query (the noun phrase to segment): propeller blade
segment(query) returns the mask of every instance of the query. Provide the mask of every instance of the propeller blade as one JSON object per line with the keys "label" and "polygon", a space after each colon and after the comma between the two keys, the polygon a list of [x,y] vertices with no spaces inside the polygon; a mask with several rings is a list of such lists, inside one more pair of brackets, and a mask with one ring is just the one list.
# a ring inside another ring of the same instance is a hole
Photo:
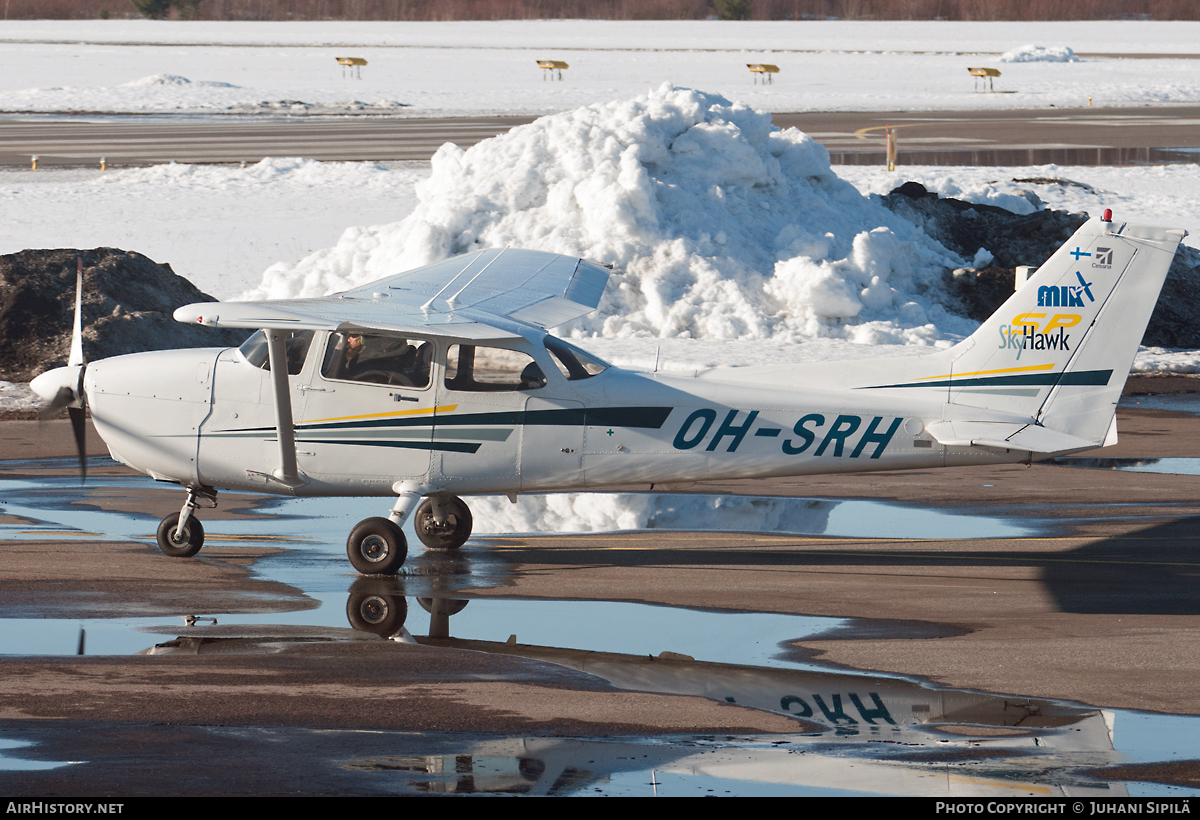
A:
{"label": "propeller blade", "polygon": [[83,269],[81,257],[77,257],[77,285],[72,340],[68,363],[68,366],[82,365],[84,363],[82,343],[82,321],[81,312]]}
{"label": "propeller blade", "polygon": [[57,417],[63,409],[67,407],[75,400],[74,392],[70,387],[62,386],[51,400],[50,403],[39,409],[38,413],[40,421],[46,421]]}
{"label": "propeller blade", "polygon": [[79,457],[81,483],[86,480],[86,397],[84,389],[84,377],[86,370],[82,342],[82,297],[83,267],[81,257],[77,257],[77,272],[76,295],[72,339],[68,364],[42,373],[31,381],[30,389],[49,403],[39,410],[39,420],[46,420],[57,417],[65,407],[70,419]]}
{"label": "propeller blade", "polygon": [[76,443],[79,458],[81,485],[86,479],[86,411],[81,407],[67,407]]}

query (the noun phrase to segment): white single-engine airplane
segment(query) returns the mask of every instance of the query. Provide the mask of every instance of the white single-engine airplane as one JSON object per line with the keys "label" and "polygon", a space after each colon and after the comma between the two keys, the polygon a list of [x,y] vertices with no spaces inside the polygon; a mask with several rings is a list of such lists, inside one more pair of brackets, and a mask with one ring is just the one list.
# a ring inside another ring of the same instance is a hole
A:
{"label": "white single-engine airplane", "polygon": [[142,353],[83,363],[78,304],[69,365],[43,373],[31,385],[56,410],[69,407],[79,438],[85,406],[115,459],[153,478],[185,486],[188,499],[158,528],[158,544],[167,556],[191,557],[203,546],[203,530],[195,512],[203,499],[215,506],[216,487],[299,496],[396,496],[389,516],[365,519],[350,534],[346,550],[355,569],[364,574],[396,574],[408,552],[400,524],[415,510],[414,530],[428,548],[458,548],[472,532],[472,515],[460,496],[604,489],[616,485],[676,485],[705,480],[1023,462],[1116,443],[1115,407],[1177,246],[1187,232],[1112,222],[1110,212],[1084,224],[977,332],[953,348],[929,355],[864,361],[726,368],[691,377],[621,371],[546,332],[597,307],[611,270],[581,259],[527,250],[481,250],[324,298],[188,305],[175,311],[175,319],[213,327],[259,329],[239,349],[191,349]]}

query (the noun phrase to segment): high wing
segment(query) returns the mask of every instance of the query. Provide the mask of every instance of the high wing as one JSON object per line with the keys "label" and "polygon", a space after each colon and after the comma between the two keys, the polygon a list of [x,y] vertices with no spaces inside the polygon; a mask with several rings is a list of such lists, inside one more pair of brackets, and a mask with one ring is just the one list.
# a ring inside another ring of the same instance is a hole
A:
{"label": "high wing", "polygon": [[611,273],[609,268],[574,257],[525,249],[482,250],[386,278],[337,294],[320,298],[241,302],[197,303],[178,308],[173,315],[177,321],[227,328],[288,328],[332,331],[356,328],[419,333],[441,333],[471,340],[517,338],[515,322],[549,329],[596,309]]}

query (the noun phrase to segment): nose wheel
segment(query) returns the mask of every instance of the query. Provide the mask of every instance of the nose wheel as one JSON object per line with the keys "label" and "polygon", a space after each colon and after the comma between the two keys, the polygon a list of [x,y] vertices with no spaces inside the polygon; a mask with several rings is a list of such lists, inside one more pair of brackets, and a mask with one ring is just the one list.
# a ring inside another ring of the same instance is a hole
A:
{"label": "nose wheel", "polygon": [[189,517],[182,528],[179,527],[180,513],[172,513],[161,520],[157,533],[157,543],[163,553],[170,557],[185,558],[194,556],[200,551],[204,540],[204,532],[200,521],[194,517]]}
{"label": "nose wheel", "polygon": [[194,516],[194,512],[199,506],[198,502],[202,499],[207,501],[207,508],[216,508],[216,491],[210,488],[188,488],[188,496],[180,512],[171,514],[162,519],[157,530],[156,539],[160,550],[169,557],[186,558],[196,555],[200,550],[204,541],[204,531],[200,521]]}

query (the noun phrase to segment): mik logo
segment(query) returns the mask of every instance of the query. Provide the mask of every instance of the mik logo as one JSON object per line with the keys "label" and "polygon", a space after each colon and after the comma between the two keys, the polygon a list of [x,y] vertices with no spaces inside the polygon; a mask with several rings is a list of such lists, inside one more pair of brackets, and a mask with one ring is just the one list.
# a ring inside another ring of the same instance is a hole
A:
{"label": "mik logo", "polygon": [[[1080,285],[1044,286],[1038,287],[1038,307],[1085,307],[1083,296],[1087,296],[1090,303],[1096,301],[1090,289],[1092,283],[1085,281],[1080,272],[1075,272]],[[1111,261],[1111,252],[1106,249],[1096,249],[1100,251],[1108,251],[1108,257]]]}

